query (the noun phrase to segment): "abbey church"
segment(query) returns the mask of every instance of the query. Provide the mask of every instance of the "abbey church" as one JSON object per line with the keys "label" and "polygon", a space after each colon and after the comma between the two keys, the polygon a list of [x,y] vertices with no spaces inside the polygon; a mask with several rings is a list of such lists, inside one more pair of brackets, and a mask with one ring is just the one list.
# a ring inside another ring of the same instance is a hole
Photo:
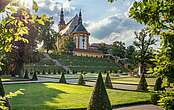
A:
{"label": "abbey church", "polygon": [[75,48],[73,52],[74,55],[78,56],[82,56],[97,57],[103,57],[103,53],[100,52],[100,51],[92,49],[90,46],[89,42],[90,34],[86,29],[83,24],[82,19],[82,15],[81,10],[78,15],[76,14],[70,21],[66,23],[64,19],[64,15],[63,8],[61,10],[59,23],[58,25],[59,31],[59,35],[60,35],[57,39],[56,45],[57,49],[61,48],[60,45],[62,42],[61,38],[62,39],[67,37],[71,37],[72,38],[74,43],[75,43]]}

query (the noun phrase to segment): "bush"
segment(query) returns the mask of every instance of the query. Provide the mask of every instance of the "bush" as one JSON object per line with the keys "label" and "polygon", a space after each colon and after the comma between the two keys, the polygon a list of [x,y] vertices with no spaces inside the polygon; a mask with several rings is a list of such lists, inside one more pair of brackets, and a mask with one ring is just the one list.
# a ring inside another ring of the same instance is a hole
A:
{"label": "bush", "polygon": [[37,73],[35,71],[32,78],[32,80],[38,80],[37,75]]}
{"label": "bush", "polygon": [[160,95],[159,105],[161,106],[166,110],[173,110],[174,106],[174,93],[172,92],[165,92]]}
{"label": "bush", "polygon": [[29,79],[28,70],[25,70],[24,79]]}
{"label": "bush", "polygon": [[64,73],[63,72],[59,81],[59,83],[65,83],[66,84],[67,83],[65,77]]}
{"label": "bush", "polygon": [[82,74],[80,74],[78,82],[79,85],[85,85],[85,81]]}
{"label": "bush", "polygon": [[44,75],[46,74],[44,69],[42,72],[43,76]]}
{"label": "bush", "polygon": [[138,83],[137,90],[140,91],[148,91],[147,86],[148,88],[147,82],[144,75],[143,74],[140,78],[139,85]]}
{"label": "bush", "polygon": [[160,93],[156,92],[157,93],[151,93],[151,100],[152,104],[157,105],[159,100],[160,100]]}
{"label": "bush", "polygon": [[158,78],[157,79],[154,86],[154,91],[161,91],[162,90],[162,86],[161,88],[163,81],[162,83],[162,78],[160,77]]}
{"label": "bush", "polygon": [[50,68],[48,71],[48,74],[51,74]]}
{"label": "bush", "polygon": [[107,73],[105,81],[105,84],[106,88],[110,88],[111,90],[113,88],[112,83],[110,78],[109,73]]}
{"label": "bush", "polygon": [[109,98],[107,94],[107,93],[103,80],[101,73],[99,73],[96,83],[96,84],[93,91],[89,104],[87,110],[112,110],[111,104],[109,100]]}
{"label": "bush", "polygon": [[53,74],[56,74],[56,70],[54,68]]}

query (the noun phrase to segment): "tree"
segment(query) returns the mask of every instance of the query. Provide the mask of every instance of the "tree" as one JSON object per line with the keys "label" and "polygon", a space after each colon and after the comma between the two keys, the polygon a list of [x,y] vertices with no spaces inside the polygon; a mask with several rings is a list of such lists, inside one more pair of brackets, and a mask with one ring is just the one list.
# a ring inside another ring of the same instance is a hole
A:
{"label": "tree", "polygon": [[109,75],[109,73],[107,73],[105,81],[105,85],[107,89],[108,88],[112,89],[113,88],[111,79]]}
{"label": "tree", "polygon": [[156,42],[156,41],[153,37],[152,35],[147,33],[147,30],[144,29],[139,32],[140,33],[135,32],[136,38],[135,36],[136,41],[135,39],[134,44],[138,50],[137,57],[140,63],[140,69],[141,67],[140,71],[141,69],[141,74],[146,73],[146,67],[145,67],[149,61],[150,57],[151,57],[152,51],[151,52],[152,48],[152,44],[153,46]]}
{"label": "tree", "polygon": [[157,54],[154,59],[155,63],[156,66],[149,71],[155,74],[161,75],[161,77],[166,77],[168,78],[170,82],[174,82],[174,58],[174,38],[173,40],[174,32],[174,22],[173,18],[174,14],[174,4],[173,0],[143,0],[143,2],[139,1],[135,1],[133,5],[130,10],[130,17],[134,19],[138,22],[147,26],[148,26],[149,29],[151,33],[155,34],[160,36],[160,46],[161,44],[160,50]]}
{"label": "tree", "polygon": [[103,52],[105,54],[107,54],[109,49],[108,49],[106,44],[104,43],[100,43],[98,49],[99,50]]}
{"label": "tree", "polygon": [[103,80],[101,73],[99,73],[96,83],[96,84],[93,91],[89,104],[87,110],[112,110],[112,107],[110,103],[109,98],[107,94],[107,93]]}
{"label": "tree", "polygon": [[125,49],[125,44],[123,42],[119,41],[117,41],[113,42],[113,43],[111,51],[112,55],[117,56],[121,58],[125,58],[126,48]]}
{"label": "tree", "polygon": [[67,83],[65,77],[64,72],[63,74],[62,72],[61,77],[59,81],[59,83],[65,83],[66,84]]}
{"label": "tree", "polygon": [[80,74],[78,82],[79,85],[85,85],[85,81],[82,74]]}
{"label": "tree", "polygon": [[33,75],[32,80],[38,80],[38,79],[37,75],[36,70]]}
{"label": "tree", "polygon": [[163,82],[161,77],[158,77],[156,80],[154,87],[154,91],[161,91],[162,89],[162,84]]}
{"label": "tree", "polygon": [[41,34],[39,38],[39,41],[43,41],[43,46],[46,50],[48,54],[48,51],[55,48],[56,39],[58,35],[58,33],[52,29],[52,25],[54,24],[53,17],[49,17],[51,18],[47,18],[49,19],[45,21],[45,25],[41,26],[40,30],[41,32]]}

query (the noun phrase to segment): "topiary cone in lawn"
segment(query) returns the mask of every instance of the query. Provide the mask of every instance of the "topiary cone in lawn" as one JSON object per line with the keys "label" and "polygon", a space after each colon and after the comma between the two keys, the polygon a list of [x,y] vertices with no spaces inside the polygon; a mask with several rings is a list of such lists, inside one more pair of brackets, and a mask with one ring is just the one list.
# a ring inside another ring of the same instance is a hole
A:
{"label": "topiary cone in lawn", "polygon": [[144,73],[140,78],[139,85],[138,83],[137,90],[140,91],[148,91],[147,86],[148,88],[147,82],[145,78]]}
{"label": "topiary cone in lawn", "polygon": [[89,104],[87,110],[112,110],[111,104],[110,103],[109,98],[107,94],[107,93],[103,80],[101,73],[99,73],[98,78],[96,82],[96,84],[93,91]]}
{"label": "topiary cone in lawn", "polygon": [[158,77],[155,83],[154,87],[154,91],[158,91],[162,90],[162,82],[163,84],[162,79],[161,77]]}
{"label": "topiary cone in lawn", "polygon": [[[6,99],[1,99],[0,101],[6,102],[4,104],[4,106],[8,108],[8,110],[11,110],[11,106],[9,101],[8,98],[4,98]],[[2,81],[0,77],[0,96],[3,97],[5,96],[5,92],[2,82]]]}
{"label": "topiary cone in lawn", "polygon": [[105,84],[106,88],[110,88],[111,90],[113,88],[112,83],[110,78],[109,73],[107,73],[105,81]]}
{"label": "topiary cone in lawn", "polygon": [[25,70],[24,79],[29,79],[29,77],[28,70]]}
{"label": "topiary cone in lawn", "polygon": [[59,81],[59,83],[65,83],[66,84],[67,83],[65,77],[64,72],[63,74],[62,72],[61,77]]}
{"label": "topiary cone in lawn", "polygon": [[78,82],[79,85],[85,85],[85,82],[82,74],[80,74]]}
{"label": "topiary cone in lawn", "polygon": [[38,80],[36,72],[34,72],[32,79],[33,80]]}

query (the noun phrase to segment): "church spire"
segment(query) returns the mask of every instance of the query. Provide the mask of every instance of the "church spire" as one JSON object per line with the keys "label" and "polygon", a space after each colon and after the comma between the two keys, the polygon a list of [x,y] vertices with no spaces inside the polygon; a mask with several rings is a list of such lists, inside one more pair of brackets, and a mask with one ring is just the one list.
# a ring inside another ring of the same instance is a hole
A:
{"label": "church spire", "polygon": [[63,29],[64,29],[65,25],[64,15],[63,8],[61,8],[60,18],[59,25],[59,31]]}
{"label": "church spire", "polygon": [[64,25],[65,24],[64,15],[63,8],[61,8],[60,18],[59,25]]}
{"label": "church spire", "polygon": [[81,11],[80,9],[79,15],[78,24],[81,24],[82,22],[82,16]]}

